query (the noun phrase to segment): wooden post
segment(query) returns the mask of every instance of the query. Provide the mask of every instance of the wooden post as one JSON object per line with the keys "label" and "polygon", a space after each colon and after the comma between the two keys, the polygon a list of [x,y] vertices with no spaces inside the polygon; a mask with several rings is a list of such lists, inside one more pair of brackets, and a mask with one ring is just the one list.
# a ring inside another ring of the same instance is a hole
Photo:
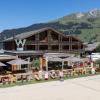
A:
{"label": "wooden post", "polygon": [[78,51],[81,52],[81,46],[79,41],[78,44]]}
{"label": "wooden post", "polygon": [[47,32],[48,44],[48,50],[51,50],[51,37],[52,39],[51,34],[51,30],[48,30]]}
{"label": "wooden post", "polygon": [[48,57],[44,58],[46,59],[46,70],[48,73]]}
{"label": "wooden post", "polygon": [[42,70],[43,61],[42,57],[38,58],[40,59],[40,70]]}
{"label": "wooden post", "polygon": [[73,37],[69,36],[69,47],[70,53],[72,50],[72,38]]}
{"label": "wooden post", "polygon": [[39,50],[39,34],[36,34],[35,37],[36,42],[35,49],[35,50]]}
{"label": "wooden post", "polygon": [[59,50],[61,53],[62,49],[62,36],[60,34],[59,39],[60,39],[59,44]]}
{"label": "wooden post", "polygon": [[60,34],[58,38],[59,44],[59,53],[61,50],[61,38]]}

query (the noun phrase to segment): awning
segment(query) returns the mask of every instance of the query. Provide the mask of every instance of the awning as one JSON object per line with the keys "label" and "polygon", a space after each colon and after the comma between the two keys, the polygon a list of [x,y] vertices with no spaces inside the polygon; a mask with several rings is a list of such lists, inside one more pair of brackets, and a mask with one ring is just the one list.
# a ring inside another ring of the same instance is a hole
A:
{"label": "awning", "polygon": [[0,62],[0,66],[6,66],[4,63]]}
{"label": "awning", "polygon": [[30,64],[30,62],[23,60],[18,58],[18,59],[13,60],[6,63],[13,65],[19,65]]}

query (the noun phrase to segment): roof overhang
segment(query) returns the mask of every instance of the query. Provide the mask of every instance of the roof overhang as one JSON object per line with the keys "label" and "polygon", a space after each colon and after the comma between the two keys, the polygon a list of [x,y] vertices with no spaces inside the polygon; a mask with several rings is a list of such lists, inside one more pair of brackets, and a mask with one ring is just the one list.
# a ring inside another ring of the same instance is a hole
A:
{"label": "roof overhang", "polygon": [[32,36],[33,35],[43,32],[49,30],[53,31],[65,37],[72,37],[77,40],[81,42],[82,44],[83,42],[74,36],[70,35],[65,35],[65,34],[58,31],[50,27],[45,27],[47,28],[44,28],[32,31],[22,33],[15,36],[16,37],[11,37],[3,41],[4,42],[8,42],[9,40],[9,42],[14,40],[17,39],[25,39]]}

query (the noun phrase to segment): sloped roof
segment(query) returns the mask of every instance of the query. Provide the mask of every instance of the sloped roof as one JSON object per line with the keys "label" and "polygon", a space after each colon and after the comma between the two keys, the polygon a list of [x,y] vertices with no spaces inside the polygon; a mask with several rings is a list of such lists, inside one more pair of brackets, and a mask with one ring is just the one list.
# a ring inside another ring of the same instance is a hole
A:
{"label": "sloped roof", "polygon": [[[35,34],[49,30],[51,30],[55,32],[64,36],[65,37],[69,36],[71,35],[66,35],[50,27],[45,27],[47,28],[44,28],[32,31],[26,32],[19,34],[14,37],[10,37],[10,38],[4,40],[3,42],[12,41],[14,39],[24,39],[29,37]],[[77,38],[73,36],[72,37],[81,42],[83,42]]]}
{"label": "sloped roof", "polygon": [[29,64],[31,63],[22,59],[18,58],[19,59],[12,60],[6,63],[13,65],[15,64],[16,65],[23,65],[21,64],[25,65],[23,64]]}
{"label": "sloped roof", "polygon": [[8,55],[4,54],[0,54],[0,61],[6,60],[17,59],[17,56]]}
{"label": "sloped roof", "polygon": [[100,42],[96,42],[92,44],[88,44],[87,46],[88,47],[84,49],[87,51],[92,51],[97,48],[100,44]]}
{"label": "sloped roof", "polygon": [[48,28],[44,28],[40,29],[32,31],[26,32],[19,34],[14,37],[11,37],[3,41],[10,41],[14,39],[12,38],[17,39],[22,39],[27,38],[35,34],[48,30]]}
{"label": "sloped roof", "polygon": [[6,66],[4,63],[0,62],[0,66]]}

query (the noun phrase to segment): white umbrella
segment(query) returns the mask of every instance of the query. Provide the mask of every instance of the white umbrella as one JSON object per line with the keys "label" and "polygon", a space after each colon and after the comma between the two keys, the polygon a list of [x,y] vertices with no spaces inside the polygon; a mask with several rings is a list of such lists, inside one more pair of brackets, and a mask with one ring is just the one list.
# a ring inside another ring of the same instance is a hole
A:
{"label": "white umbrella", "polygon": [[[26,65],[27,63],[27,65],[31,63],[28,61],[23,60],[19,58],[8,62],[6,63],[13,65],[18,65],[18,69],[21,69],[21,65]],[[29,71],[29,68],[28,69]]]}
{"label": "white umbrella", "polygon": [[58,62],[62,62],[62,59],[61,58],[53,57],[46,57],[46,71],[48,71],[48,61]]}
{"label": "white umbrella", "polygon": [[18,59],[13,60],[6,63],[13,65],[19,65],[30,64],[30,62],[23,60],[18,58]]}
{"label": "white umbrella", "polygon": [[64,63],[63,59],[62,59],[58,57],[52,57],[50,58],[49,56],[48,60],[50,61],[57,62],[62,62],[62,71],[63,69]]}
{"label": "white umbrella", "polygon": [[0,66],[7,66],[1,62],[0,61]]}
{"label": "white umbrella", "polygon": [[66,61],[77,62],[82,62],[82,59],[77,57],[69,57],[62,60]]}
{"label": "white umbrella", "polygon": [[69,57],[62,60],[64,61],[68,61],[68,65],[71,66],[73,65],[71,64],[77,62],[81,62],[84,61],[80,58],[76,57]]}
{"label": "white umbrella", "polygon": [[60,62],[62,62],[62,59],[57,57],[50,57],[52,58],[48,58],[48,61]]}

